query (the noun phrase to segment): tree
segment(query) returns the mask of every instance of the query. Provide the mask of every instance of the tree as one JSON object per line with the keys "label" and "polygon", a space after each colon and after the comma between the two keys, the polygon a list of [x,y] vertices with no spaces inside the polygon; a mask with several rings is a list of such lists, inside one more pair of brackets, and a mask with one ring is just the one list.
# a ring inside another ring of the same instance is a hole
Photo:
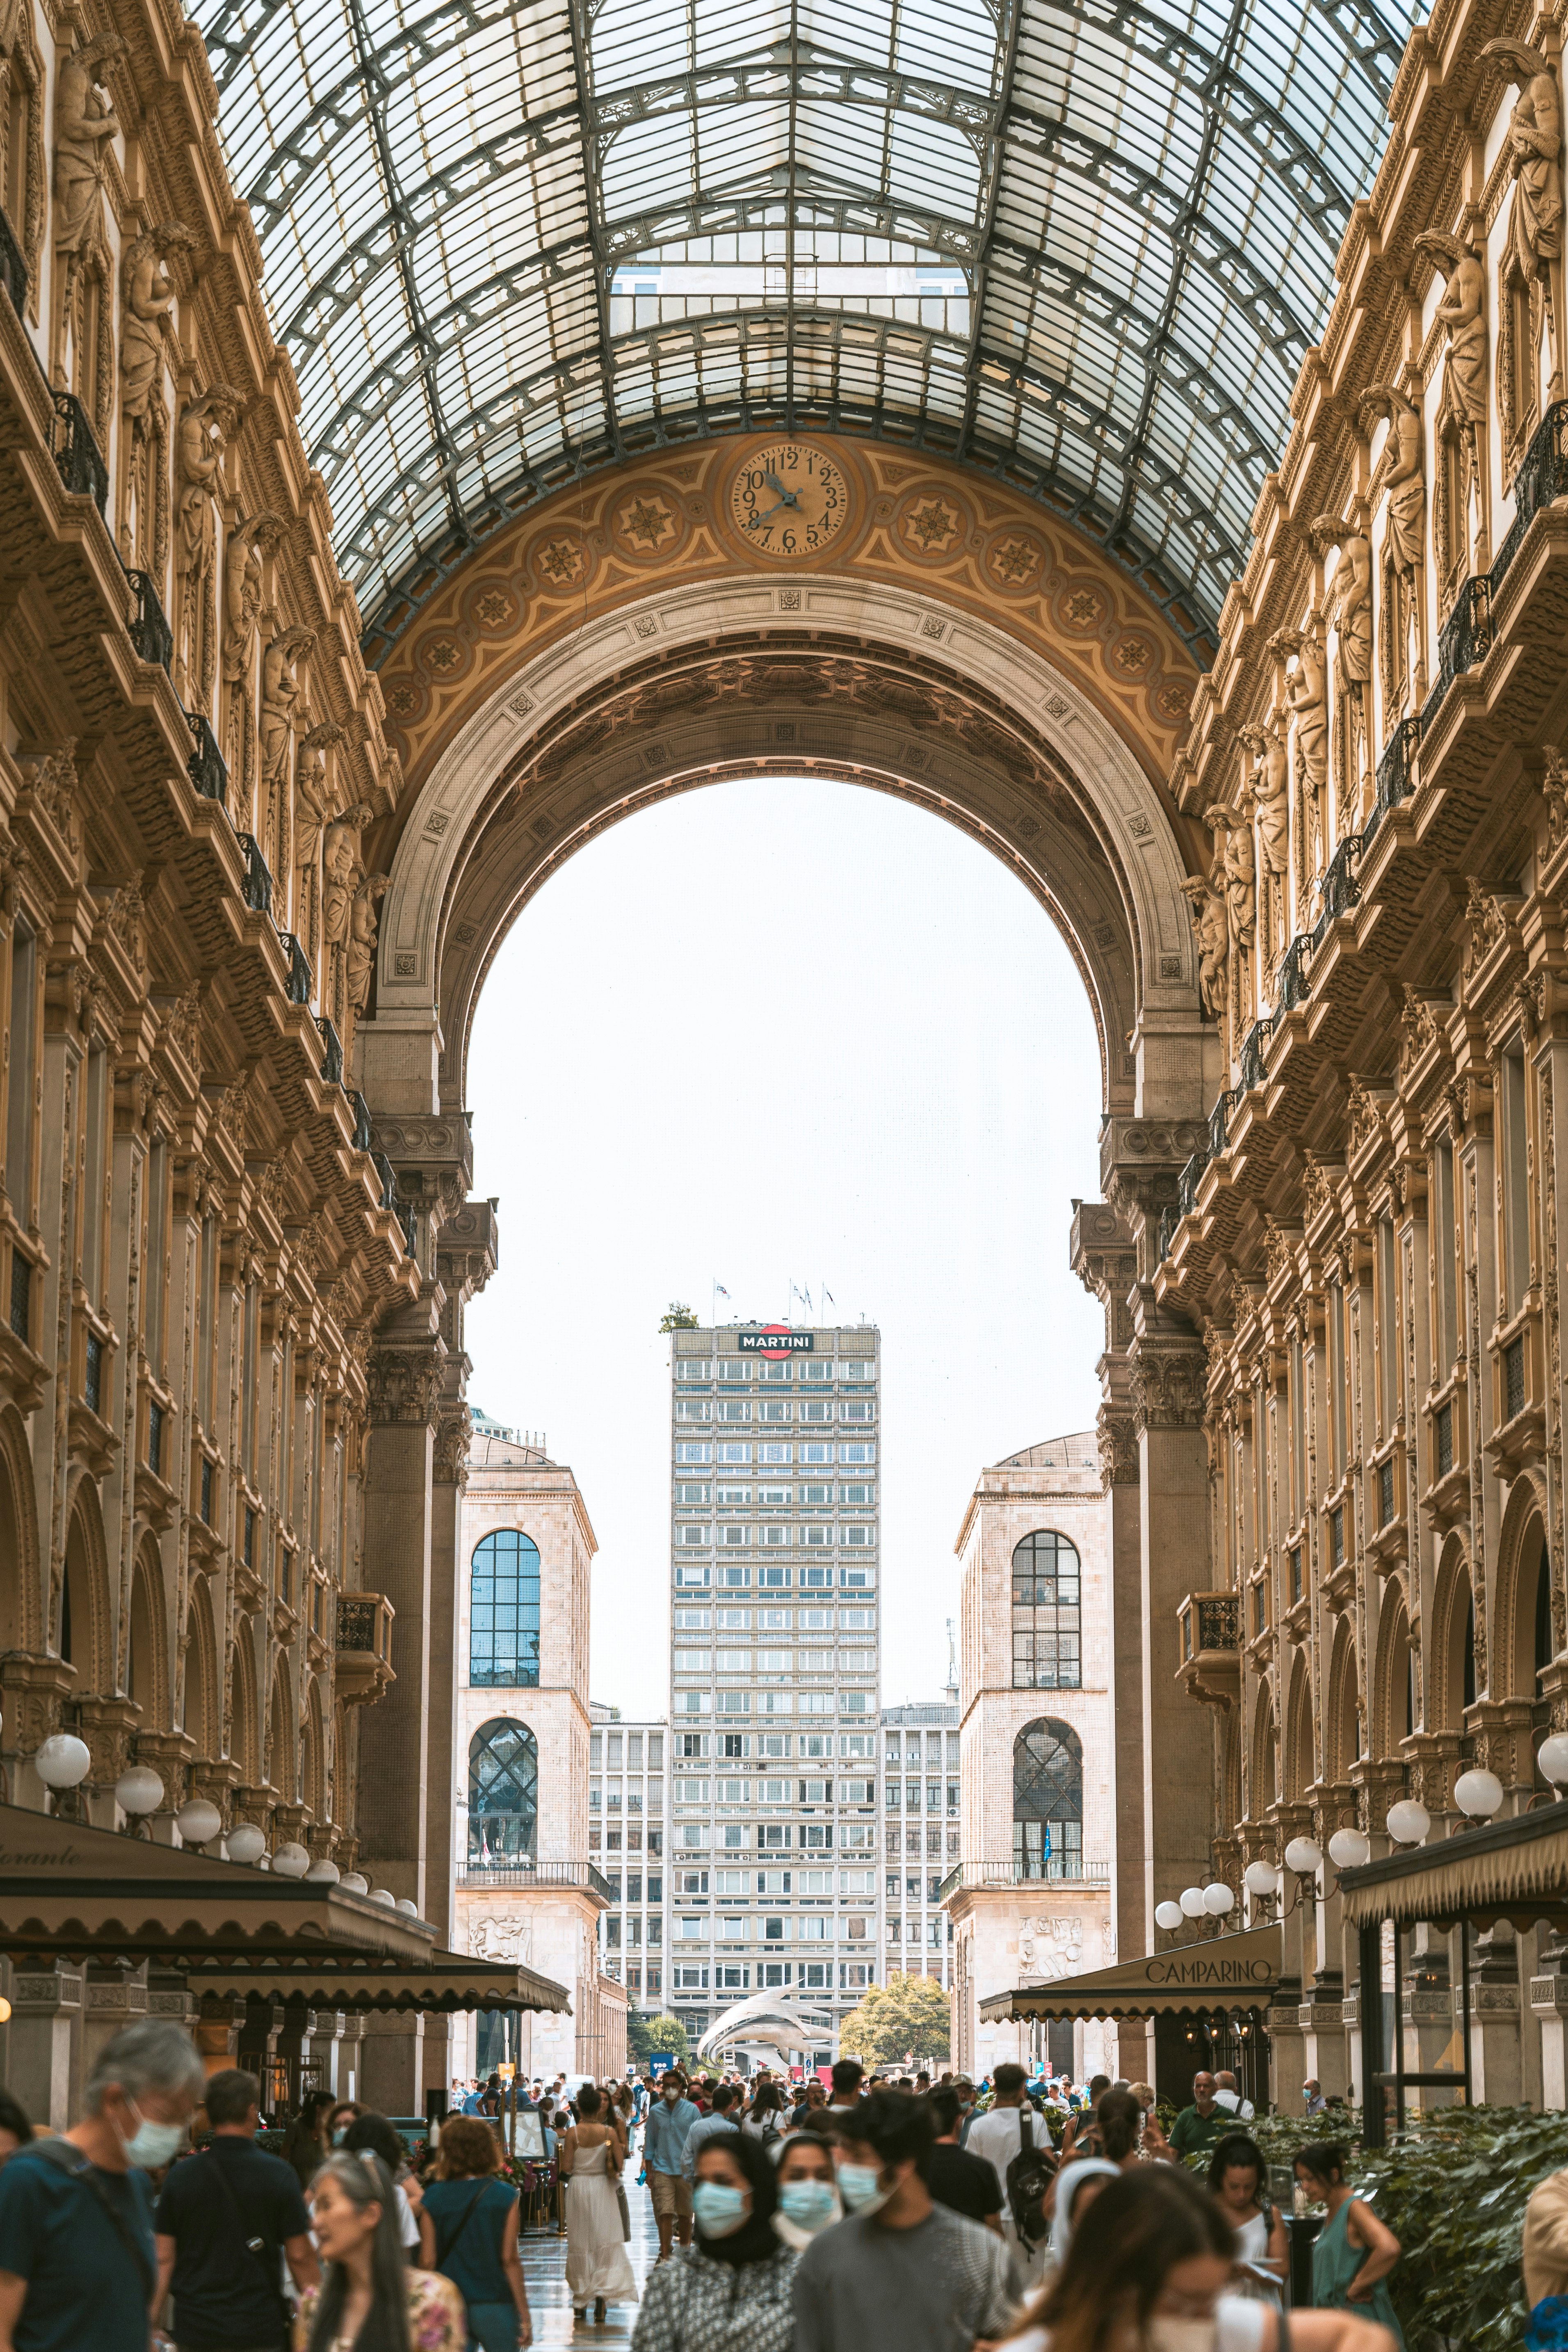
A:
{"label": "tree", "polygon": [[689,2065],[689,2046],[686,2027],[677,2017],[667,2014],[648,2018],[628,2013],[627,2023],[627,2059],[644,2067],[655,2053],[669,2053],[683,2069]]}
{"label": "tree", "polygon": [[910,2060],[917,2063],[946,2060],[950,2053],[950,1997],[935,1979],[910,1974],[894,1974],[885,1986],[870,1986],[859,2005],[842,2021],[839,2035],[840,2049],[877,2066]]}
{"label": "tree", "polygon": [[658,1327],[661,1333],[668,1333],[674,1330],[698,1328],[698,1316],[686,1303],[671,1301]]}

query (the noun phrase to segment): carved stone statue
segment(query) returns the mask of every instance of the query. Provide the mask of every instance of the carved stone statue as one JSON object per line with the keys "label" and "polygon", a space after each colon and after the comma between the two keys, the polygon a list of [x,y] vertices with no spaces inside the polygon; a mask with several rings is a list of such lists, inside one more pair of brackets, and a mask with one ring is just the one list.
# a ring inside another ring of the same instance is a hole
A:
{"label": "carved stone statue", "polygon": [[64,58],[58,67],[55,99],[54,240],[58,251],[79,257],[97,231],[106,152],[121,129],[107,93],[100,88],[96,67],[121,52],[126,45],[117,33],[102,33]]}
{"label": "carved stone statue", "polygon": [[1486,295],[1485,274],[1479,257],[1454,236],[1426,231],[1414,240],[1413,252],[1429,261],[1445,278],[1447,291],[1435,316],[1445,327],[1448,339],[1438,420],[1439,429],[1450,423],[1458,434],[1467,453],[1467,465],[1475,466],[1475,427],[1485,422],[1488,414]]}
{"label": "carved stone statue", "polygon": [[288,828],[292,808],[289,787],[293,770],[292,748],[300,691],[294,665],[312,651],[315,633],[297,625],[284,630],[268,645],[262,656],[259,713],[262,803],[258,830],[273,872],[285,874],[289,861]]}
{"label": "carved stone statue", "polygon": [[295,886],[292,927],[313,970],[320,971],[320,933],[321,898],[321,847],[331,791],[324,755],[327,750],[342,739],[342,729],[330,722],[310,728],[300,744],[296,780],[294,839]]}
{"label": "carved stone statue", "polygon": [[225,559],[222,674],[226,681],[248,683],[258,639],[258,620],[262,595],[263,557],[279,525],[276,516],[265,511],[241,520],[228,535]]}
{"label": "carved stone statue", "polygon": [[242,407],[237,394],[219,383],[184,408],[175,433],[176,501],[174,547],[176,648],[178,678],[186,705],[200,708],[210,705],[216,667],[216,497],[224,450],[238,431]]}
{"label": "carved stone statue", "polygon": [[1422,420],[1418,408],[1392,383],[1371,385],[1363,395],[1363,411],[1388,415],[1390,430],[1379,470],[1388,499],[1388,542],[1396,572],[1412,581],[1423,562],[1425,491]]}
{"label": "carved stone statue", "polygon": [[1203,820],[1215,837],[1215,856],[1212,880],[1223,889],[1232,940],[1245,951],[1251,950],[1256,932],[1255,848],[1250,822],[1250,804],[1238,811],[1220,803],[1210,806]]}
{"label": "carved stone statue", "polygon": [[1512,68],[1521,85],[1510,122],[1510,166],[1516,184],[1510,234],[1510,249],[1527,283],[1548,278],[1550,264],[1562,257],[1563,205],[1562,184],[1562,111],[1556,72],[1551,60],[1529,45],[1504,37],[1489,41],[1479,53],[1483,58],[1496,58]]}
{"label": "carved stone statue", "polygon": [[360,835],[374,820],[374,811],[363,802],[349,807],[325,827],[322,846],[322,891],[321,932],[324,968],[320,993],[322,1009],[344,1033],[352,1007],[348,985],[348,964],[356,895],[365,877],[360,853]]}
{"label": "carved stone statue", "polygon": [[1240,729],[1240,739],[1252,752],[1255,763],[1250,786],[1262,866],[1268,875],[1281,880],[1287,870],[1289,848],[1289,764],[1287,752],[1276,729],[1251,725]]}
{"label": "carved stone statue", "polygon": [[1297,831],[1299,879],[1304,879],[1309,854],[1315,857],[1321,840],[1324,793],[1328,770],[1328,713],[1322,651],[1310,633],[1283,629],[1270,640],[1269,650],[1284,660],[1295,655],[1295,667],[1285,670],[1284,695],[1296,726],[1298,790],[1301,800]]}
{"label": "carved stone statue", "polygon": [[1229,933],[1226,908],[1205,878],[1189,877],[1181,887],[1189,902],[1199,960],[1199,996],[1205,1012],[1212,1019],[1221,1021],[1225,1014]]}
{"label": "carved stone statue", "polygon": [[368,1006],[374,961],[380,902],[390,884],[390,876],[377,874],[365,877],[355,894],[351,911],[346,970],[348,1003],[356,1017],[363,1013]]}
{"label": "carved stone statue", "polygon": [[1366,738],[1365,687],[1373,673],[1371,544],[1358,526],[1324,513],[1310,525],[1311,543],[1320,557],[1332,547],[1340,551],[1331,587],[1336,635],[1335,679],[1338,746],[1339,824],[1348,822],[1358,802]]}
{"label": "carved stone statue", "polygon": [[139,436],[148,430],[150,404],[162,357],[164,321],[174,306],[174,290],[165,273],[166,257],[174,249],[193,249],[195,240],[181,223],[165,223],[134,240],[125,258],[123,274],[125,292],[121,355],[121,408]]}

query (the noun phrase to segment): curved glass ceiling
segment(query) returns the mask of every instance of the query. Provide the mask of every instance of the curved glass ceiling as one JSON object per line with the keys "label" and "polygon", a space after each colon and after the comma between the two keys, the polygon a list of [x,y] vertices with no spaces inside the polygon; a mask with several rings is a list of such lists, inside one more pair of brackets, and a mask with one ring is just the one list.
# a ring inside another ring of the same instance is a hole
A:
{"label": "curved glass ceiling", "polygon": [[340,559],[380,649],[478,537],[583,469],[664,440],[783,421],[911,441],[1005,474],[1074,517],[1145,581],[1191,641],[1206,635],[1242,556],[1262,477],[1283,447],[1294,372],[1326,320],[1336,247],[1380,151],[1385,100],[1414,8],[1394,0],[200,0],[232,174],[256,215],[275,327],[299,373],[305,443],[330,486]]}

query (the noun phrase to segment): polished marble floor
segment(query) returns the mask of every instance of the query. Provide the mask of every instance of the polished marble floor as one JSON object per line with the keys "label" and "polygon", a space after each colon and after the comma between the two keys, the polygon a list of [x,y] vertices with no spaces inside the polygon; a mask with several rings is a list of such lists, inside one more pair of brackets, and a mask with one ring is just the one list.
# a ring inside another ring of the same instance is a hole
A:
{"label": "polished marble floor", "polygon": [[[576,2347],[578,2352],[619,2352],[629,2344],[637,2307],[633,2304],[610,2305],[604,2326],[595,2326],[591,2314],[586,2323],[575,2323],[565,2278],[566,2237],[531,2231],[521,2237],[522,2263],[537,2347]],[[638,2160],[635,2152],[626,2173],[632,2235],[626,2250],[640,2290],[658,2256],[658,2235],[647,2189],[635,2186]]]}

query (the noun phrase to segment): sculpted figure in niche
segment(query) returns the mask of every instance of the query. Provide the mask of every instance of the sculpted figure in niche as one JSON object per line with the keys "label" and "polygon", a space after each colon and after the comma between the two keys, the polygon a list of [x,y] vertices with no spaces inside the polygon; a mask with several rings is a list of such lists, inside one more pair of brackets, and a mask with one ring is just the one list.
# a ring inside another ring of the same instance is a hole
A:
{"label": "sculpted figure in niche", "polygon": [[390,883],[390,877],[378,874],[365,877],[356,892],[351,908],[346,983],[349,1006],[356,1017],[363,1013],[368,1006],[374,961],[380,903]]}
{"label": "sculpted figure in niche", "polygon": [[294,854],[296,880],[291,925],[313,970],[319,972],[321,884],[321,853],[331,793],[324,753],[342,739],[342,729],[330,722],[311,728],[300,742],[296,780]]}
{"label": "sculpted figure in niche", "polygon": [[177,484],[174,547],[177,683],[188,707],[210,707],[216,669],[216,499],[224,451],[237,432],[243,407],[237,394],[219,383],[187,404],[182,412],[174,438]]}
{"label": "sculpted figure in niche", "polygon": [[292,768],[292,746],[300,687],[293,666],[314,648],[314,632],[298,626],[286,629],[269,643],[262,656],[260,703],[261,772],[264,803],[261,836],[272,871],[281,874],[287,870],[289,800],[288,787]]}
{"label": "sculpted figure in niche", "polygon": [[1366,737],[1365,688],[1372,676],[1372,570],[1370,543],[1359,527],[1327,514],[1317,517],[1310,528],[1311,542],[1320,558],[1335,547],[1339,553],[1329,591],[1336,633],[1335,681],[1336,685],[1338,820],[1341,830],[1348,826],[1356,810],[1363,774]]}
{"label": "sculpted figure in niche", "polygon": [[1259,881],[1262,887],[1261,929],[1263,954],[1271,964],[1283,943],[1289,846],[1289,758],[1278,728],[1272,724],[1268,728],[1253,724],[1240,729],[1240,738],[1252,755],[1254,765],[1249,785],[1258,844]]}
{"label": "sculpted figure in niche", "polygon": [[256,790],[256,713],[257,669],[265,560],[275,547],[280,526],[276,516],[265,511],[241,520],[227,535],[224,562],[224,607],[221,671],[226,688],[222,750],[236,787],[237,806],[247,814],[247,829],[253,829]]}
{"label": "sculpted figure in niche", "polygon": [[1185,878],[1181,887],[1188,899],[1199,961],[1199,994],[1205,1013],[1215,1021],[1222,1020],[1225,1013],[1228,946],[1228,926],[1225,906],[1205,879],[1196,877]]}
{"label": "sculpted figure in niche", "polygon": [[320,994],[322,1010],[334,1021],[345,1040],[350,1004],[347,984],[347,963],[355,896],[365,876],[360,855],[360,835],[374,820],[374,809],[363,802],[348,808],[325,828],[322,847],[322,900],[321,929],[323,968]]}
{"label": "sculpted figure in niche", "polygon": [[1309,856],[1315,864],[1322,839],[1323,797],[1328,771],[1328,718],[1325,673],[1321,650],[1311,634],[1290,629],[1279,631],[1269,642],[1269,650],[1283,663],[1295,656],[1295,666],[1284,670],[1283,695],[1296,725],[1298,792],[1297,855],[1298,881],[1304,883]]}
{"label": "sculpted figure in niche", "polygon": [[[1389,429],[1372,488],[1374,499],[1380,486],[1387,494],[1387,528],[1384,551],[1384,635],[1385,688],[1390,704],[1399,704],[1414,672],[1419,698],[1426,686],[1419,645],[1421,609],[1416,583],[1424,562],[1425,481],[1423,422],[1417,407],[1392,383],[1370,386],[1363,397],[1363,427],[1368,416],[1387,415]],[[1413,634],[1417,641],[1413,659],[1411,643]]]}
{"label": "sculpted figure in niche", "polygon": [[124,263],[125,300],[121,355],[121,409],[139,438],[149,430],[149,410],[163,353],[163,325],[174,304],[174,289],[165,272],[166,257],[174,249],[191,250],[196,241],[180,223],[166,223],[134,240]]}
{"label": "sculpted figure in niche", "polygon": [[66,57],[58,67],[55,105],[55,247],[63,254],[78,257],[95,236],[100,222],[100,195],[106,152],[121,129],[107,94],[100,86],[97,67],[122,51],[126,44],[117,33],[103,33]]}
{"label": "sculpted figure in niche", "polygon": [[[1555,67],[1542,53],[1523,43],[1501,37],[1485,44],[1480,57],[1496,58],[1513,71],[1521,86],[1510,117],[1509,138],[1510,166],[1516,183],[1510,226],[1510,252],[1521,276],[1545,301],[1552,353],[1552,378],[1549,398],[1562,397],[1558,330],[1552,288],[1552,267],[1563,255],[1562,110]],[[1539,316],[1532,305],[1532,322]]]}
{"label": "sculpted figure in niche", "polygon": [[1486,289],[1484,271],[1479,257],[1454,236],[1426,231],[1415,238],[1413,251],[1444,275],[1447,290],[1435,316],[1447,331],[1447,343],[1437,422],[1439,436],[1449,429],[1457,436],[1463,456],[1467,492],[1477,484],[1477,428],[1485,423],[1488,412]]}

